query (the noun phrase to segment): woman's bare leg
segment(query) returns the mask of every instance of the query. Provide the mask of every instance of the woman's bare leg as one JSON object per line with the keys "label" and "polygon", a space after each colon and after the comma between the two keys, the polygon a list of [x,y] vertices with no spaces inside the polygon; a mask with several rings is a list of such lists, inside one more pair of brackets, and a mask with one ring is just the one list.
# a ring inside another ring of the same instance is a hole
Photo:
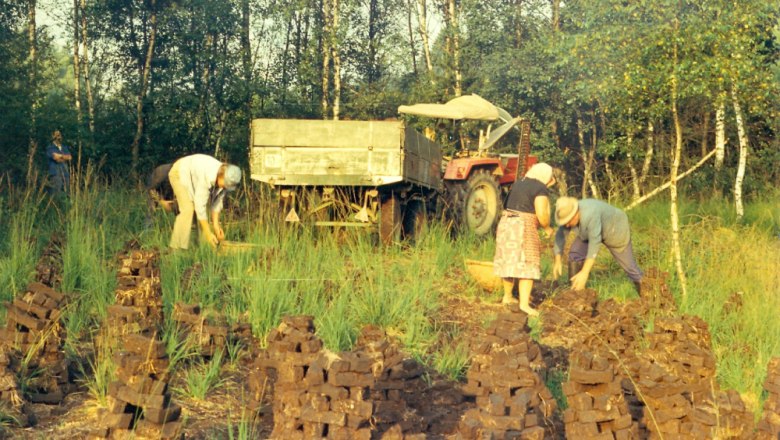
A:
{"label": "woman's bare leg", "polygon": [[534,281],[533,279],[520,279],[518,283],[519,301],[519,306],[520,310],[524,312],[530,316],[538,316],[539,312],[535,309],[531,308],[530,303],[530,296],[532,289]]}
{"label": "woman's bare leg", "polygon": [[502,283],[504,295],[502,300],[502,304],[513,304],[517,303],[517,299],[513,298],[513,289],[517,279],[511,278],[503,278]]}

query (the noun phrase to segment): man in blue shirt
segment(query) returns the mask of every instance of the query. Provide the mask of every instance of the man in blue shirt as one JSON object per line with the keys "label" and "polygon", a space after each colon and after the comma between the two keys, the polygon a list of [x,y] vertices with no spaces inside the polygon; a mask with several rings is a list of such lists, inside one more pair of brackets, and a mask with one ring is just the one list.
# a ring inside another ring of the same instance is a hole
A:
{"label": "man in blue shirt", "polygon": [[54,130],[52,137],[52,143],[47,148],[46,153],[48,160],[49,186],[52,194],[63,192],[67,192],[69,187],[69,178],[70,176],[68,162],[72,160],[72,156],[67,146],[62,144],[62,133],[58,130]]}
{"label": "man in blue shirt", "polygon": [[582,290],[585,286],[599,250],[602,244],[609,250],[634,284],[638,292],[640,292],[640,282],[643,275],[634,258],[627,215],[621,210],[599,200],[587,199],[580,200],[570,197],[562,197],[556,202],[555,219],[559,227],[555,237],[553,277],[558,278],[562,273],[561,253],[565,244],[565,233],[570,230],[576,235],[569,251],[569,276],[574,290]]}

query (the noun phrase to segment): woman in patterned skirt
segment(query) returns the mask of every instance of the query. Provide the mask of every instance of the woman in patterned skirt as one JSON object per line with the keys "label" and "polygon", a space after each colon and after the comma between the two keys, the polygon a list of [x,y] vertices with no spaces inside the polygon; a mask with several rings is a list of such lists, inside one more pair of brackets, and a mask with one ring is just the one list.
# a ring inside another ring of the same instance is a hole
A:
{"label": "woman in patterned skirt", "polygon": [[502,303],[509,304],[518,302],[513,297],[514,286],[518,285],[519,309],[531,316],[538,316],[538,311],[530,307],[529,302],[534,280],[541,278],[540,258],[542,245],[536,228],[542,227],[547,235],[551,237],[553,230],[550,225],[550,206],[547,189],[555,183],[552,167],[544,163],[539,163],[532,166],[523,179],[516,181],[511,188],[505,208],[497,228],[496,249],[494,260],[494,272],[503,279],[504,296]]}

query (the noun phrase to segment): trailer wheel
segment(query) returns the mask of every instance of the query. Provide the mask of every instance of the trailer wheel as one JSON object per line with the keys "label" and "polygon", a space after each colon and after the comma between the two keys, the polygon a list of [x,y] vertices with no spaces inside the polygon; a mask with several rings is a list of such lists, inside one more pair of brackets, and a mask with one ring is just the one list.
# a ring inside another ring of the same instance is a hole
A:
{"label": "trailer wheel", "polygon": [[390,245],[396,242],[400,241],[402,225],[401,224],[401,204],[399,196],[395,192],[391,192],[381,198],[379,232],[382,244],[386,245]]}
{"label": "trailer wheel", "polygon": [[487,168],[474,171],[466,181],[447,183],[447,190],[451,214],[456,225],[462,230],[470,230],[476,235],[481,236],[492,232],[498,220],[502,207],[499,188],[495,179]]}
{"label": "trailer wheel", "polygon": [[421,200],[412,200],[407,203],[403,213],[403,225],[402,233],[405,240],[417,241],[421,237],[422,231],[427,220],[426,204]]}

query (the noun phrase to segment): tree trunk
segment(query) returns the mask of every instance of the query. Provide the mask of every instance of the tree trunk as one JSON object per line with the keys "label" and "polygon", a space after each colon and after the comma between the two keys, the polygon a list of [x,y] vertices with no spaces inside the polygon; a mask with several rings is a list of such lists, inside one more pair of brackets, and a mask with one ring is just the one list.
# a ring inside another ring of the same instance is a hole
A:
{"label": "tree trunk", "polygon": [[[624,210],[627,211],[660,193],[671,186],[671,182],[667,181],[666,183],[658,187],[639,198],[631,202]],[[712,150],[695,164],[683,173],[678,173],[676,180],[678,182],[691,173],[700,167],[716,153]]]}
{"label": "tree trunk", "polygon": [[451,35],[451,51],[453,66],[452,65],[454,79],[453,92],[456,97],[462,95],[462,72],[460,66],[460,40],[458,20],[459,20],[457,8],[454,0],[448,0],[448,8],[449,24]]}
{"label": "tree trunk", "polygon": [[150,9],[150,30],[144,66],[142,71],[140,89],[138,95],[136,109],[136,116],[137,128],[131,148],[132,161],[131,166],[131,170],[133,177],[137,180],[139,175],[138,173],[139,151],[140,140],[143,134],[144,123],[143,122],[143,102],[145,98],[148,87],[156,35],[157,14],[156,9],[156,0],[151,0]]}
{"label": "tree trunk", "polygon": [[639,182],[639,177],[633,160],[634,140],[634,122],[632,116],[632,109],[629,109],[629,121],[627,129],[626,141],[627,161],[630,170],[633,193],[632,201],[636,201],[641,196]]}
{"label": "tree trunk", "polygon": [[[671,163],[670,176],[670,197],[671,203],[670,216],[672,232],[672,247],[683,299],[687,298],[687,282],[685,273],[682,264],[678,207],[677,179],[682,147],[682,131],[679,118],[677,106],[677,79],[676,72],[678,61],[677,44],[675,43],[673,51],[673,71],[671,85],[671,96],[672,113],[675,131],[675,140]],[[677,33],[679,24],[676,18],[674,24],[675,34]],[[674,42],[678,36],[674,35]]]}
{"label": "tree trunk", "polygon": [[589,172],[587,175],[588,182],[593,196],[598,199],[602,198],[594,177],[595,169],[596,165],[595,156],[597,150],[598,140],[596,114],[594,109],[591,113],[592,126],[592,135],[591,139],[592,143],[591,148],[588,153],[587,159]]}
{"label": "tree trunk", "polygon": [[93,141],[95,128],[94,123],[94,102],[91,85],[90,76],[89,45],[86,0],[81,0],[81,29],[83,49],[82,64],[82,68],[87,101],[88,113],[88,123],[90,134],[90,145]]}
{"label": "tree trunk", "polygon": [[414,75],[417,76],[418,72],[416,57],[417,56],[416,43],[414,37],[414,28],[412,22],[413,9],[412,4],[413,0],[407,0],[407,24],[409,36],[410,51],[411,55],[413,71]]}
{"label": "tree trunk", "polygon": [[514,18],[513,28],[514,38],[514,48],[517,49],[521,48],[523,34],[522,36],[522,12],[523,0],[515,0],[514,9],[513,8]]}
{"label": "tree trunk", "polygon": [[739,157],[735,185],[734,190],[737,218],[741,220],[744,215],[744,209],[742,197],[742,188],[745,171],[749,145],[749,142],[744,123],[736,83],[732,82],[731,95],[732,93],[732,101],[735,113],[735,118],[738,130],[739,146]]}
{"label": "tree trunk", "polygon": [[433,69],[429,41],[427,22],[427,11],[426,0],[417,0],[417,7],[419,28],[419,32],[421,37],[427,70],[432,85],[434,84],[433,73]]}
{"label": "tree trunk", "polygon": [[332,0],[332,18],[331,41],[331,45],[330,45],[334,67],[333,78],[334,91],[333,104],[333,120],[338,120],[340,113],[341,83],[340,75],[341,73],[341,60],[339,52],[339,43],[338,39],[339,23],[339,4],[338,0]]}
{"label": "tree trunk", "polygon": [[323,119],[328,119],[328,115],[330,87],[329,83],[330,63],[330,27],[330,0],[322,0],[323,31],[322,42],[322,75],[321,79],[322,83],[322,88],[321,111]]}
{"label": "tree trunk", "polygon": [[587,198],[587,190],[588,176],[590,172],[589,163],[587,159],[587,151],[585,143],[584,136],[583,121],[581,115],[577,111],[577,118],[576,122],[577,126],[577,134],[580,147],[580,155],[583,162],[584,168],[582,181],[581,188],[581,198]]}
{"label": "tree trunk", "polygon": [[709,151],[708,141],[710,121],[710,114],[709,110],[705,108],[703,115],[701,147],[701,157],[705,156]]}
{"label": "tree trunk", "polygon": [[81,43],[80,20],[80,11],[79,0],[74,0],[73,4],[74,8],[73,13],[73,27],[74,31],[73,50],[74,89],[74,103],[77,119],[77,166],[80,165],[82,150],[82,141],[81,134],[82,120],[81,97],[80,83],[81,81],[81,67],[79,49]]}
{"label": "tree trunk", "polygon": [[726,141],[725,134],[725,107],[726,97],[724,93],[720,93],[718,97],[716,107],[716,119],[715,149],[716,153],[715,160],[715,166],[716,170],[720,170],[723,164],[725,155],[725,145]]}
{"label": "tree trunk", "polygon": [[639,180],[640,187],[644,185],[648,176],[654,153],[654,140],[655,142],[654,127],[653,122],[649,120],[647,128],[647,143],[646,150],[641,173]]}
{"label": "tree trunk", "polygon": [[251,128],[252,118],[252,64],[251,53],[250,30],[250,9],[249,0],[241,0],[241,28],[240,33],[241,51],[245,93],[244,98],[244,103],[246,116],[248,123],[248,144],[251,148],[252,142]]}
{"label": "tree trunk", "polygon": [[36,0],[29,0],[28,5],[28,21],[27,26],[29,51],[28,56],[29,72],[28,77],[31,100],[30,113],[30,124],[28,134],[28,159],[26,180],[29,186],[34,179],[34,159],[38,147],[37,134],[38,87],[37,80],[37,49],[36,26]]}
{"label": "tree trunk", "polygon": [[551,10],[552,14],[551,25],[553,31],[556,32],[560,30],[560,0],[551,0]]}

